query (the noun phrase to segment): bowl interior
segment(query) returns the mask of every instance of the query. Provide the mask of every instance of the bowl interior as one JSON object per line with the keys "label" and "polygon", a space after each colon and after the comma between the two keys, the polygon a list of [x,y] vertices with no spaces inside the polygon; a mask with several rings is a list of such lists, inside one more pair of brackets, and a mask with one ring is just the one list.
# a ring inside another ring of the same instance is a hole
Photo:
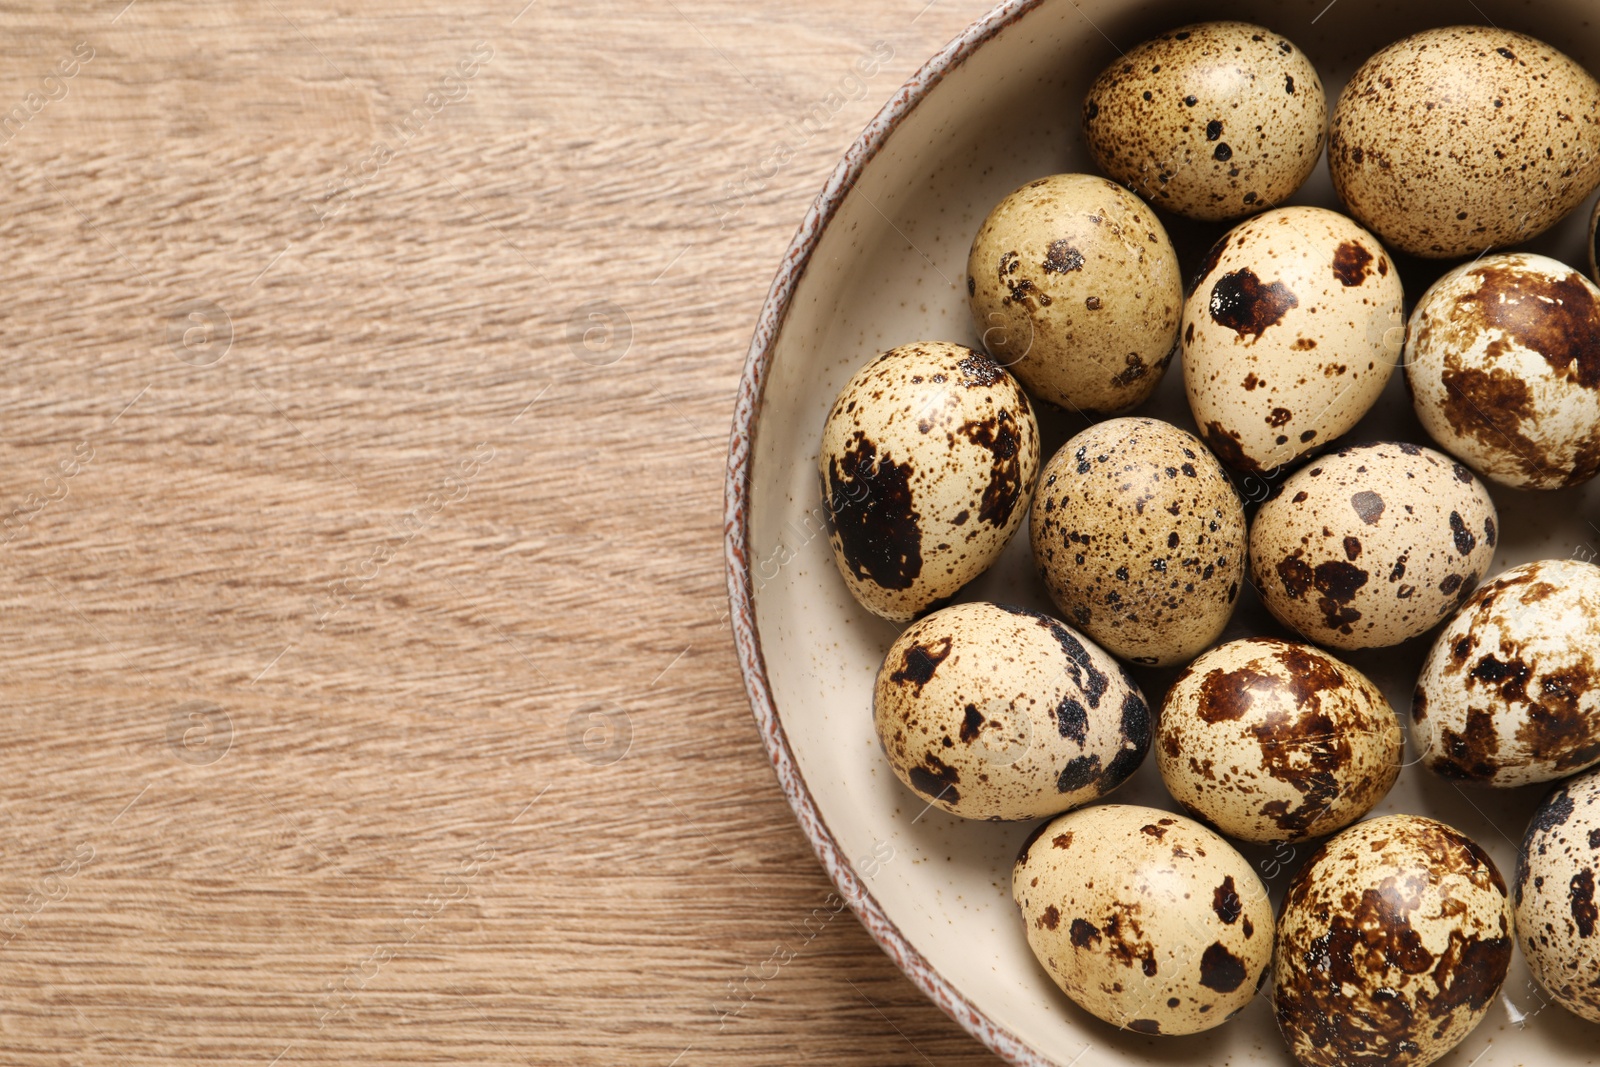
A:
{"label": "bowl interior", "polygon": [[[970,823],[927,808],[895,780],[873,736],[870,709],[873,674],[898,629],[857,607],[835,570],[824,529],[815,463],[821,428],[830,403],[851,373],[883,348],[925,338],[979,345],[964,294],[965,260],[972,237],[992,204],[1028,179],[1052,173],[1093,170],[1077,124],[1086,85],[1120,51],[1164,29],[1203,18],[1240,18],[1263,23],[1305,49],[1324,78],[1331,102],[1360,61],[1395,39],[1427,27],[1488,21],[1546,39],[1592,70],[1600,70],[1600,36],[1589,0],[1513,4],[1494,0],[1222,2],[1204,7],[1175,1],[1045,0],[1021,14],[934,85],[872,158],[820,237],[774,342],[751,452],[748,559],[768,683],[792,758],[837,846],[878,905],[907,944],[955,991],[956,1018],[1020,1061],[1084,1065],[1130,1063],[1289,1064],[1270,1010],[1270,983],[1242,1015],[1224,1027],[1191,1038],[1151,1037],[1107,1027],[1071,1004],[1034,960],[1009,893],[1009,868],[1028,824]],[[1482,1025],[1443,1063],[1484,1067],[1531,1062],[1593,1063],[1600,1031],[1562,1010],[1531,982],[1519,955],[1501,996]],[[1509,877],[1524,826],[1544,788],[1489,792],[1455,785],[1410,765],[1374,815],[1405,811],[1438,817],[1476,838]],[[1495,488],[1503,534],[1491,572],[1536,558],[1592,556],[1600,546],[1596,489],[1528,495]],[[964,591],[961,599],[993,599],[1053,611],[1033,576],[1025,528],[993,570]],[[1429,635],[1396,649],[1344,656],[1380,684],[1404,720]],[[1407,439],[1425,443],[1398,372],[1380,403],[1345,440]],[[1586,268],[1588,205],[1529,248]],[[1311,849],[1304,845],[1244,848],[1279,902],[1284,884]],[[1188,276],[1225,226],[1198,224],[1164,216]],[[1193,429],[1176,360],[1154,398],[1137,411]],[[1151,759],[1113,800],[1173,808]],[[1225,640],[1254,633],[1282,633],[1248,590]],[[1398,258],[1410,305],[1449,265]],[[1084,423],[1041,408],[1047,457]],[[1324,163],[1293,202],[1338,208]],[[1158,706],[1175,672],[1135,671],[1153,707]],[[1240,492],[1259,500],[1266,488],[1245,482]]]}

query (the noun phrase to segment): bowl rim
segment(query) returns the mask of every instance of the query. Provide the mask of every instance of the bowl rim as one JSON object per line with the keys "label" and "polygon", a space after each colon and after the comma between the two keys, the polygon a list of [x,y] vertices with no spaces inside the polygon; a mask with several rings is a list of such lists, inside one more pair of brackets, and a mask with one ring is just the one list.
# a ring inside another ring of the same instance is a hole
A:
{"label": "bowl rim", "polygon": [[903,84],[852,143],[809,208],[784,256],[759,315],[739,384],[730,439],[725,486],[724,545],[730,607],[729,620],[750,706],[781,787],[801,827],[838,892],[879,946],[928,998],[991,1051],[1022,1067],[1052,1067],[1054,1062],[991,1019],[930,964],[896,927],[857,873],[821,815],[797,765],[774,702],[755,619],[749,521],[752,448],[774,350],[797,289],[823,233],[868,166],[899,126],[940,82],[986,42],[1046,0],[1004,0],[959,33]]}

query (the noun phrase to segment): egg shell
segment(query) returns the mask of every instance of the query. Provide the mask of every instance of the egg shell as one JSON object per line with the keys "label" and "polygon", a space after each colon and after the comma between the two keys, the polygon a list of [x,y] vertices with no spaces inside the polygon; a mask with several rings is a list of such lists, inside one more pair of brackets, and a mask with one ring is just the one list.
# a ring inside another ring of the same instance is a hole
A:
{"label": "egg shell", "polygon": [[1406,372],[1418,418],[1436,442],[1490,480],[1514,488],[1553,489],[1581,484],[1600,470],[1600,289],[1582,274],[1551,258],[1528,254],[1500,254],[1465,264],[1442,277],[1424,296],[1413,312],[1406,348]]}
{"label": "egg shell", "polygon": [[1480,583],[1491,563],[1498,533],[1496,508],[1485,486],[1463,465],[1435,451],[1404,442],[1357,445],[1319,459],[1291,476],[1259,509],[1251,529],[1251,575],[1267,607],[1280,622],[1318,644],[1345,650],[1391,646],[1425,633],[1458,608]]}
{"label": "egg shell", "polygon": [[1022,848],[1012,872],[1013,897],[1021,911],[1030,948],[1057,985],[1079,1006],[1114,1026],[1149,1034],[1186,1035],[1215,1027],[1249,1004],[1265,977],[1272,953],[1272,913],[1266,890],[1250,863],[1216,833],[1186,817],[1147,807],[1108,804],[1079,809],[1042,825]]}
{"label": "egg shell", "polygon": [[1428,30],[1397,42],[1372,56],[1350,79],[1334,110],[1328,151],[1334,187],[1353,215],[1397,249],[1429,259],[1464,256],[1523,242],[1543,233],[1580,204],[1600,183],[1600,83],[1566,55],[1527,35],[1485,26],[1458,26]]}
{"label": "egg shell", "polygon": [[1600,763],[1600,671],[1593,658],[1600,647],[1600,568],[1582,561],[1557,559],[1530,563],[1504,571],[1482,587],[1439,634],[1424,663],[1412,701],[1413,732],[1425,766],[1449,778],[1507,787],[1554,780]]}
{"label": "egg shell", "polygon": [[1459,1044],[1484,1016],[1505,979],[1512,954],[1512,913],[1503,879],[1484,850],[1464,834],[1438,821],[1412,815],[1397,815],[1361,822],[1326,842],[1290,882],[1278,922],[1274,976],[1277,1022],[1296,1059],[1307,1067],[1346,1067],[1351,1064],[1389,1064],[1425,1067]]}
{"label": "egg shell", "polygon": [[1066,618],[1115,655],[1141,664],[1166,665],[1184,662],[1215,641],[1230,620],[1242,584],[1248,538],[1242,503],[1219,464],[1195,437],[1170,424],[1147,418],[1124,418],[1096,424],[1068,441],[1047,465],[1031,509],[1030,532],[1035,562],[1051,595]]}
{"label": "egg shell", "polygon": [[1591,771],[1557,786],[1534,814],[1523,840],[1513,884],[1517,936],[1533,977],[1562,1005],[1590,1022],[1600,1022],[1600,917],[1595,896],[1596,879],[1600,876],[1600,771]]}
{"label": "egg shell", "polygon": [[923,342],[888,350],[855,374],[840,393],[826,420],[818,459],[823,496],[836,563],[852,594],[868,611],[902,623],[952,595],[993,564],[1025,516],[1039,467],[1039,433],[1032,407],[1017,381],[985,355],[955,343]]}
{"label": "egg shell", "polygon": [[1034,819],[1056,814],[1104,796],[1128,778],[1144,760],[1150,741],[1150,712],[1140,689],[1111,656],[1054,618],[1022,609],[985,603],[967,603],[944,608],[909,626],[892,645],[877,676],[873,704],[876,733],[898,778],[925,801],[960,817],[1002,820]]}
{"label": "egg shell", "polygon": [[975,238],[969,255],[967,284],[972,318],[988,352],[1017,376],[1038,399],[1085,413],[1115,414],[1139,405],[1157,387],[1175,353],[1183,290],[1178,257],[1164,228],[1152,210],[1128,191],[1097,175],[1063,174],[1035,180],[1013,192],[993,209]]}
{"label": "egg shell", "polygon": [[1287,39],[1264,27],[1242,22],[1220,21],[1185,26],[1138,45],[1105,68],[1088,92],[1082,115],[1087,143],[1099,169],[1163,208],[1194,219],[1212,221],[1235,219],[1272,207],[1290,197],[1312,173],[1324,148],[1328,114],[1324,86],[1309,59]]}
{"label": "egg shell", "polygon": [[1392,788],[1401,768],[1405,736],[1393,709],[1375,685],[1356,669],[1311,646],[1260,636],[1231,642],[1204,653],[1174,682],[1164,702],[1156,729],[1156,752],[1161,775],[1172,797],[1192,813],[1233,837],[1260,843],[1298,840],[1332,833],[1364,815]]}
{"label": "egg shell", "polygon": [[1378,399],[1401,357],[1405,331],[1403,283],[1380,242],[1345,216],[1319,208],[1294,207],[1269,212],[1236,226],[1211,249],[1184,308],[1182,333],[1183,367],[1188,401],[1204,439],[1223,462],[1243,472],[1262,473],[1279,469],[1328,444],[1354,426]]}

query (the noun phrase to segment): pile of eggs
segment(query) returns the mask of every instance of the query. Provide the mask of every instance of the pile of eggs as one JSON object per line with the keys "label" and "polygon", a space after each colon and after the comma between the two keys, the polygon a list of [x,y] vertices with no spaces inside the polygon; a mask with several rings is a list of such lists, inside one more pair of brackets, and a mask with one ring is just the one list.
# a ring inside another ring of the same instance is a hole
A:
{"label": "pile of eggs", "polygon": [[[1594,896],[1600,837],[1600,567],[1572,560],[1537,561],[1490,576],[1499,520],[1486,483],[1531,490],[1576,486],[1600,472],[1600,287],[1548,257],[1494,251],[1546,232],[1600,186],[1600,83],[1557,50],[1518,33],[1483,27],[1437,29],[1394,43],[1361,66],[1330,115],[1318,71],[1295,45],[1261,26],[1220,21],[1173,30],[1119,57],[1092,85],[1082,111],[1086,143],[1103,173],[1040,176],[995,205],[972,243],[965,286],[984,349],[925,340],[887,350],[851,377],[828,414],[818,462],[833,549],[844,583],[867,610],[907,626],[886,653],[873,690],[874,727],[896,776],[928,804],[969,819],[1041,820],[1013,866],[1013,895],[1038,962],[1073,1002],[1112,1025],[1150,1034],[1190,1034],[1219,1025],[1247,1005],[1270,973],[1278,1026],[1300,1063],[1431,1063],[1483,1019],[1519,944],[1535,977],[1571,1012],[1600,1023],[1600,916]],[[1406,730],[1378,687],[1334,653],[1393,646],[1436,631],[1411,704],[1412,736],[1429,773],[1490,787],[1557,783],[1530,825],[1511,885],[1470,837],[1434,819],[1404,814],[1364,820],[1399,777]],[[1026,518],[1036,569],[1057,613],[953,599],[998,558]],[[1417,415],[1432,440],[1341,446],[1402,363]],[[1327,838],[1293,878],[1276,917],[1262,879],[1228,839],[1261,844]],[[1172,243],[1154,207],[1199,221],[1233,221],[1186,289]],[[1130,412],[1149,398],[1178,351],[1198,435]],[[1188,816],[1104,801],[1154,748],[1162,782]],[[1259,636],[1218,644],[1247,583],[1298,641]],[[1443,276],[1410,311],[1392,251],[1429,259],[1473,258]],[[1279,205],[1305,183],[1325,151],[1345,213]],[[1051,456],[1042,455],[1038,402],[1098,418]],[[1157,710],[1123,664],[1183,667]],[[1242,475],[1269,480],[1274,491],[1250,517],[1234,483]]]}

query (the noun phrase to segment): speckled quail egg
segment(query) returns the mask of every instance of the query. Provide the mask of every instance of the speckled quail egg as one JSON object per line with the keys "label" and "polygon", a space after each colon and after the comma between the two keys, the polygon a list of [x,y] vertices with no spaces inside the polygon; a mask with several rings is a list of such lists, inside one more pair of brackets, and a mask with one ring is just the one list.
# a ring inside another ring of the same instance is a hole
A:
{"label": "speckled quail egg", "polygon": [[1322,154],[1328,117],[1325,91],[1314,66],[1298,48],[1271,30],[1247,23],[1223,21],[1189,25],[1144,42],[1110,64],[1091,87],[1084,106],[1084,127],[1089,148],[1100,169],[1164,208],[1194,219],[1213,221],[1238,218],[1275,205],[1290,197],[1311,174]]}
{"label": "speckled quail egg", "polygon": [[1487,573],[1497,539],[1497,513],[1487,489],[1466,467],[1435,451],[1406,443],[1377,443],[1346,448],[1293,474],[1258,511],[1251,530],[1251,574],[1268,609],[1279,621],[1317,643],[1340,649],[1387,647],[1423,634],[1459,607]]}
{"label": "speckled quail egg", "polygon": [[1591,771],[1557,786],[1532,818],[1521,847],[1513,885],[1517,935],[1534,978],[1562,1005],[1591,1022],[1600,1022],[1600,916],[1596,898],[1596,880],[1600,875],[1600,771]]}
{"label": "speckled quail egg", "polygon": [[1175,352],[1183,292],[1179,261],[1165,230],[1149,206],[1105,178],[1082,174],[1064,174],[1034,180],[1012,193],[993,209],[974,240],[969,256],[967,286],[972,317],[986,350],[1024,382],[1037,398],[1059,406],[1097,414],[1118,414],[1143,402],[1157,386]]}
{"label": "speckled quail egg", "polygon": [[1249,862],[1220,836],[1193,820],[1148,807],[1108,804],[1081,809],[1042,824],[1020,851],[1012,875],[1013,897],[1022,912],[1029,946],[1055,983],[1080,1007],[1112,1025],[1148,1034],[1187,1035],[1217,1026],[1250,1003],[1264,978],[1272,955],[1272,913],[1266,890]]}
{"label": "speckled quail egg", "polygon": [[1600,183],[1600,83],[1566,55],[1526,35],[1482,25],[1431,29],[1392,44],[1369,59],[1348,82],[1333,112],[1328,156],[1335,189],[1353,214],[1397,249],[1425,258],[1452,258],[1519,243],[1541,234],[1582,202]]}
{"label": "speckled quail egg", "polygon": [[1244,472],[1261,473],[1282,467],[1326,445],[1353,427],[1378,399],[1400,358],[1404,339],[1403,286],[1379,241],[1344,216],[1320,208],[1296,207],[1269,212],[1235,227],[1210,251],[1184,309],[1182,339],[1185,384],[1191,409],[1204,439],[1224,463]]}
{"label": "speckled quail egg", "polygon": [[970,602],[942,609],[909,626],[891,646],[877,677],[873,707],[877,734],[897,777],[929,803],[958,816],[1000,820],[1034,819],[1056,814],[1104,796],[1127,779],[1145,758],[1150,739],[1150,712],[1141,691],[1112,657],[1059,621],[1024,609]]}
{"label": "speckled quail egg", "polygon": [[869,611],[895,621],[905,622],[954,593],[991,566],[1019,526],[1027,510],[1039,465],[1039,432],[1031,404],[1014,378],[983,354],[953,343],[921,342],[888,350],[852,376],[833,404],[823,432],[819,460],[822,489],[836,562],[852,594]]}
{"label": "speckled quail egg", "polygon": [[1163,704],[1156,732],[1156,752],[1161,775],[1171,795],[1187,809],[1233,837],[1255,842],[1296,840],[1328,834],[1360,818],[1384,797],[1399,775],[1405,738],[1394,710],[1373,683],[1360,672],[1311,646],[1261,637],[1234,641],[1204,653],[1174,682]]}
{"label": "speckled quail egg", "polygon": [[1406,349],[1406,371],[1417,415],[1434,440],[1492,481],[1515,488],[1550,489],[1577,485],[1600,472],[1600,289],[1582,274],[1553,259],[1530,254],[1502,254],[1473,261],[1443,276],[1424,296],[1413,313]]}
{"label": "speckled quail egg", "polygon": [[1504,882],[1487,853],[1471,839],[1443,823],[1413,815],[1395,815],[1358,823],[1325,843],[1290,882],[1278,921],[1274,977],[1277,1022],[1296,1059],[1307,1067],[1345,1067],[1352,1064],[1390,1064],[1425,1067],[1455,1047],[1483,1017],[1506,977],[1512,954],[1512,913]]}
{"label": "speckled quail egg", "polygon": [[1526,564],[1502,572],[1480,589],[1440,633],[1422,667],[1412,704],[1413,731],[1426,766],[1446,777],[1504,787],[1554,780],[1600,763],[1600,670],[1594,659],[1600,648],[1600,568],[1581,561],[1556,559]]}
{"label": "speckled quail egg", "polygon": [[1232,615],[1244,574],[1247,530],[1241,501],[1216,459],[1191,435],[1167,423],[1145,418],[1124,418],[1096,424],[1068,441],[1047,465],[1031,509],[1030,530],[1034,559],[1050,594],[1066,618],[1115,655],[1142,664],[1167,665],[1186,661],[1217,639]]}

